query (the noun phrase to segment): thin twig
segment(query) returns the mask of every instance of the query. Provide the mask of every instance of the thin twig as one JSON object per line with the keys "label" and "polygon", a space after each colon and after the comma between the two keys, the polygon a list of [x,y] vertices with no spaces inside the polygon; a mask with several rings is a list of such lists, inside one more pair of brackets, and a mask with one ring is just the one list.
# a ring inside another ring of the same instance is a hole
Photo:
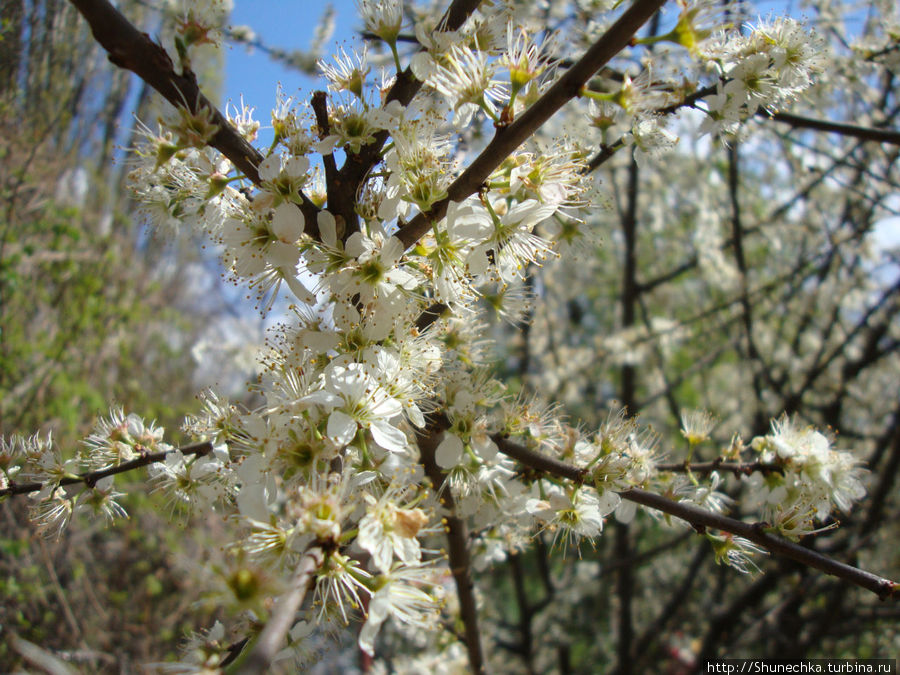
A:
{"label": "thin twig", "polygon": [[770,112],[764,109],[759,109],[756,114],[759,117],[786,123],[796,128],[802,128],[833,133],[866,141],[872,141],[894,145],[900,145],[900,131],[870,127],[810,118],[788,113],[778,112]]}
{"label": "thin twig", "polygon": [[718,458],[711,461],[691,463],[687,462],[656,464],[655,468],[660,471],[683,473],[708,474],[717,471],[729,472],[737,476],[744,475],[749,475],[755,472],[759,472],[767,475],[773,473],[784,473],[784,467],[775,463],[757,462],[731,462]]}

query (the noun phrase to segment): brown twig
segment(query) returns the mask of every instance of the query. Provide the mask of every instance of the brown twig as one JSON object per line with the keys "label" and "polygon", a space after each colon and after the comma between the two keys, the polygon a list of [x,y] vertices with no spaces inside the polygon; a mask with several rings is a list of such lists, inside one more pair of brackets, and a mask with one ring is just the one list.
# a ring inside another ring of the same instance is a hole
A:
{"label": "brown twig", "polygon": [[702,474],[707,474],[717,471],[729,472],[737,476],[744,475],[749,475],[755,472],[766,474],[777,473],[784,473],[784,467],[774,463],[756,462],[730,462],[718,458],[711,461],[691,463],[687,462],[655,464],[655,468],[659,471]]}
{"label": "brown twig", "polygon": [[870,127],[810,118],[783,112],[770,112],[762,108],[755,113],[759,117],[786,123],[796,128],[801,128],[827,132],[855,138],[866,141],[871,141],[895,145],[900,145],[900,131]]}

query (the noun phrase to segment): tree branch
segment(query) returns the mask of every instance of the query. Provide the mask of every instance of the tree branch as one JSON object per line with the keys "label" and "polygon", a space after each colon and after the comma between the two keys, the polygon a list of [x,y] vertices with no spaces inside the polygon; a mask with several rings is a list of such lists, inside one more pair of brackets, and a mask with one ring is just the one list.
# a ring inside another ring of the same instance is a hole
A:
{"label": "tree branch", "polygon": [[420,213],[398,231],[397,236],[408,249],[429,230],[431,223],[444,217],[451,201],[460,202],[477,191],[493,170],[530,137],[566,103],[578,95],[581,89],[598,70],[630,43],[632,37],[641,26],[664,4],[666,0],[637,0],[594,45],[529,108],[517,119],[507,127],[497,129],[495,136],[488,145],[457,179],[448,187],[448,196],[433,205],[429,211]]}
{"label": "tree branch", "polygon": [[[761,523],[750,524],[712,512],[684,502],[678,502],[638,488],[633,488],[620,493],[622,498],[677,517],[689,523],[699,530],[713,528],[741,536],[765,548],[770,551],[850,582],[876,594],[882,599],[900,599],[900,584],[860,569],[832,559],[813,550],[766,533]],[[582,483],[587,476],[586,471],[540,454],[511,441],[500,434],[493,437],[501,452],[530,468]]]}
{"label": "tree branch", "polygon": [[759,117],[786,123],[796,128],[802,128],[828,132],[855,138],[866,141],[872,141],[900,146],[900,131],[876,128],[809,118],[788,113],[778,112],[774,113],[761,108],[755,114]]}
{"label": "tree branch", "polygon": [[[345,199],[352,202],[364,178],[381,159],[381,151],[390,134],[387,130],[381,130],[375,136],[375,141],[362,147],[359,153],[347,153],[347,157],[335,182],[339,190],[336,194],[339,199]],[[384,99],[384,105],[396,101],[405,106],[409,104],[424,84],[415,78],[410,68],[406,68],[403,72],[398,72],[394,83]],[[436,31],[453,31],[461,28],[482,1],[480,0],[453,0],[438,25]],[[354,230],[352,222],[348,221],[347,235]],[[332,198],[331,191],[328,199]]]}
{"label": "tree branch", "polygon": [[[58,486],[67,486],[82,483],[90,488],[105,477],[127,472],[147,465],[164,461],[167,456],[175,452],[180,452],[185,455],[203,456],[212,452],[214,445],[210,442],[202,442],[169,450],[143,454],[136,458],[115,466],[100,470],[90,472],[86,472],[60,480]],[[40,491],[48,483],[34,482],[18,484],[12,481],[8,488],[0,490],[0,498],[8,496],[23,494]]]}
{"label": "tree branch", "polygon": [[324,559],[323,550],[314,546],[303,554],[294,573],[290,587],[279,599],[268,622],[245,657],[238,656],[233,666],[226,671],[231,675],[256,675],[267,672],[292,626],[297,612],[302,603],[307,591],[314,581],[314,574],[322,566]]}
{"label": "tree branch", "polygon": [[[176,73],[171,59],[163,47],[152,40],[149,35],[140,31],[106,0],[69,0],[88,22],[95,40],[108,52],[109,59],[114,65],[133,72],[158,92],[175,107],[188,109],[192,113],[208,109],[212,121],[218,129],[209,143],[226,157],[258,187],[261,183],[257,167],[264,158],[260,152],[241,136],[225,117],[200,91],[195,74],[187,68],[180,74]],[[318,208],[301,192],[302,203],[299,207],[304,215],[308,232],[316,231]]]}
{"label": "tree branch", "polygon": [[[756,113],[757,117],[783,122],[797,128],[804,128],[833,133],[866,141],[872,141],[896,145],[900,145],[900,131],[855,125],[824,120],[819,120],[782,112],[773,113],[761,108]],[[683,100],[658,110],[657,114],[666,115],[674,113],[685,107],[695,108],[698,101],[717,92],[717,85],[702,88],[686,96]],[[612,143],[602,145],[599,151],[588,161],[585,173],[590,173],[607,161],[624,146],[624,135]]]}

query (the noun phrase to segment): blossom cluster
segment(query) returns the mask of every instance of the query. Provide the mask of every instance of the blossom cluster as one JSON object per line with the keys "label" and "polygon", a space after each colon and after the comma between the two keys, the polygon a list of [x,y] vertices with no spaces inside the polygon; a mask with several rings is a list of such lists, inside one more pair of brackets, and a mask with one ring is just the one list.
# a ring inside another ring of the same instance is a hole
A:
{"label": "blossom cluster", "polygon": [[783,471],[752,475],[748,480],[752,485],[752,491],[766,519],[781,534],[795,539],[815,531],[815,521],[822,522],[829,520],[835,511],[849,512],[853,504],[865,495],[863,480],[865,471],[850,453],[834,449],[828,436],[810,426],[803,426],[795,419],[784,417],[772,422],[771,434],[753,440],[751,445],[763,462],[777,464]]}
{"label": "blossom cluster", "polygon": [[[285,293],[293,305],[261,350],[260,407],[246,411],[209,392],[202,412],[186,421],[184,431],[213,450],[199,456],[166,445],[161,430],[119,410],[100,423],[73,459],[65,459],[48,441],[15,439],[2,445],[4,486],[25,480],[42,481],[35,513],[43,528],[57,532],[82,505],[111,516],[124,515],[106,478],[71,495],[59,483],[77,471],[101,471],[153,452],[166,451],[165,460],[151,466],[153,485],[168,496],[174,514],[214,508],[229,513],[241,533],[231,546],[234,567],[222,570],[221,578],[240,606],[260,619],[279,583],[311,548],[324,552],[315,576],[315,601],[295,628],[298,641],[306,626],[366,614],[359,645],[372,654],[379,628],[390,618],[425,631],[436,630],[450,577],[438,543],[447,515],[465,517],[472,525],[476,566],[485,566],[526,545],[538,530],[552,531],[565,548],[598,537],[608,516],[629,520],[635,512],[618,494],[636,486],[652,487],[719,511],[728,503],[716,485],[658,475],[659,438],[618,409],[593,435],[567,423],[558,409],[523,395],[513,396],[490,373],[483,332],[485,304],[517,322],[529,300],[523,280],[562,245],[582,237],[580,214],[588,204],[587,151],[564,138],[547,147],[531,143],[498,160],[480,191],[449,201],[450,187],[465,168],[465,147],[478,141],[474,129],[507,127],[538,101],[556,76],[564,46],[561,39],[529,32],[520,8],[490,2],[456,30],[446,30],[431,15],[417,15],[412,28],[418,43],[404,75],[397,43],[404,17],[400,0],[358,3],[367,29],[390,47],[398,72],[375,80],[367,48],[319,65],[331,93],[314,115],[283,94],[271,116],[275,140],[259,161],[257,186],[207,145],[219,128],[207,111],[181,111],[144,130],[130,179],[136,196],[157,223],[169,228],[198,227],[218,244],[228,278],[251,289],[265,312]],[[798,25],[787,20],[763,23],[748,35],[715,39],[694,30],[693,56],[715,64],[719,90],[707,100],[710,117],[730,129],[759,106],[775,108],[807,86],[817,62]],[[812,515],[820,519],[862,497],[858,468],[816,431],[799,431],[785,420],[752,446],[786,469],[759,485],[768,518],[785,534],[799,534]],[[636,154],[648,158],[676,143],[658,112],[673,102],[672,87],[646,72],[624,78],[618,91],[591,97],[591,123],[626,117]],[[508,440],[572,463],[591,477],[583,485],[521,472],[500,446]],[[336,161],[342,152],[349,163],[376,156],[349,205],[336,203]],[[228,118],[245,140],[254,141],[259,125],[245,107]],[[419,81],[419,93],[405,105],[389,94],[401,76]],[[425,216],[429,229],[412,244],[404,238],[410,220]],[[745,567],[744,558],[725,546],[721,559]],[[681,32],[701,14],[689,8]],[[451,515],[441,498],[451,494],[457,510]],[[444,478],[440,485],[429,478],[432,463]],[[693,426],[691,446],[708,438]],[[422,439],[438,438],[430,452]]]}
{"label": "blossom cluster", "polygon": [[732,34],[710,42],[707,47],[705,56],[720,78],[714,95],[705,99],[707,116],[701,129],[720,134],[735,134],[741,123],[760,109],[775,112],[793,100],[810,85],[814,77],[824,69],[827,59],[827,53],[824,41],[814,33],[808,32],[798,21],[788,18],[778,18],[761,22],[750,29],[747,35]]}

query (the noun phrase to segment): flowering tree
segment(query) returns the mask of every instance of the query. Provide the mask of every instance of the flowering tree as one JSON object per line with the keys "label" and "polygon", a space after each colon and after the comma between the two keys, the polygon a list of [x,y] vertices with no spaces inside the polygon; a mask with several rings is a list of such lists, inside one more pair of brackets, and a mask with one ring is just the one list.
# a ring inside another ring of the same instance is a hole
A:
{"label": "flowering tree", "polygon": [[[239,614],[228,634],[220,623],[193,638],[184,662],[168,671],[249,673],[308,659],[314,633],[331,624],[356,622],[365,666],[394,652],[396,670],[547,670],[545,650],[555,646],[560,671],[569,659],[557,634],[536,635],[540,622],[562,621],[584,595],[563,588],[602,574],[579,552],[604,543],[603,526],[616,522],[611,562],[617,565],[616,664],[628,673],[647,638],[635,635],[634,533],[659,536],[642,514],[662,514],[668,526],[706,539],[682,586],[645,630],[658,633],[689,591],[708,550],[716,562],[757,573],[766,551],[887,599],[896,599],[896,583],[817,550],[812,534],[824,538],[867,492],[860,454],[836,447],[832,429],[862,429],[863,420],[880,419],[879,432],[855,438],[887,459],[863,533],[875,530],[900,459],[897,395],[875,402],[859,376],[877,366],[896,377],[898,286],[859,261],[889,196],[900,133],[889,130],[898,109],[891,87],[898,43],[884,21],[869,24],[866,49],[842,60],[826,57],[826,40],[789,17],[744,24],[740,6],[682,2],[660,14],[665,0],[637,0],[627,8],[596,3],[527,4],[454,0],[445,7],[404,7],[400,1],[359,1],[370,47],[318,64],[327,85],[305,104],[281,95],[272,114],[275,141],[263,151],[252,146],[259,126],[245,107],[223,115],[201,92],[190,64],[196,47],[219,39],[217,5],[186,12],[166,51],[103,0],[72,0],[115,65],[134,71],[174,106],[136,146],[130,187],[159,226],[201,229],[219,246],[230,280],[248,287],[265,313],[283,293],[293,302],[288,317],[260,348],[259,408],[243,409],[211,390],[183,428],[193,441],[174,448],[161,427],[118,409],[102,420],[73,456],[39,435],[2,441],[3,497],[30,494],[37,528],[56,533],[78,512],[121,518],[115,476],[144,466],[179,514],[215,510],[237,528],[221,563],[211,566],[207,590]],[[842,135],[873,156],[837,158],[813,139],[775,170],[741,161],[741,149],[777,124]],[[783,112],[803,95],[826,111],[838,95],[812,83],[831,66],[869,98],[880,86],[882,117],[865,126]],[[511,566],[520,619],[513,640],[479,626],[499,619],[478,582],[505,560]],[[765,214],[765,201],[784,201],[779,234],[743,223],[748,202]],[[546,602],[531,601],[521,562],[534,548]],[[834,222],[805,200],[821,183],[846,215]],[[417,647],[415,657],[377,647],[388,622]],[[823,157],[810,186],[799,180],[796,166]],[[718,439],[714,417],[696,406],[716,408],[730,428]],[[557,571],[548,568],[548,547],[571,560]],[[485,304],[516,329],[485,324]],[[679,134],[695,139],[696,158],[676,147]],[[849,165],[851,189],[826,182]],[[648,553],[683,560],[670,541]],[[809,334],[813,356],[798,364],[798,347]],[[658,421],[662,435],[634,416],[640,408]],[[723,339],[692,334],[698,324],[720,331]],[[522,656],[514,667],[505,662],[504,648]],[[758,315],[784,311],[780,325]],[[490,335],[513,349],[491,348]],[[766,194],[773,181],[792,185]],[[582,417],[572,423],[560,403]]]}

